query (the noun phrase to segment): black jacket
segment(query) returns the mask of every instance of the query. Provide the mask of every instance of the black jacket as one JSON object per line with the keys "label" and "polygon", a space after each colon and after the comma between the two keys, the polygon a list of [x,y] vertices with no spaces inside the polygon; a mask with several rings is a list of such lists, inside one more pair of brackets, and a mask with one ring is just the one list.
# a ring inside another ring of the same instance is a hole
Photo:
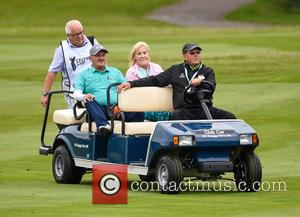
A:
{"label": "black jacket", "polygon": [[[185,108],[201,107],[200,103],[192,105],[185,102],[183,93],[185,88],[188,84],[188,81],[185,75],[185,66],[182,62],[182,64],[173,65],[165,71],[155,76],[152,76],[138,80],[128,82],[132,85],[132,87],[155,86],[162,87],[172,85],[173,91],[173,105],[174,109]],[[196,77],[199,75],[203,75],[207,81],[209,81],[216,86],[215,77],[214,71],[210,68],[204,65],[198,72]],[[212,100],[212,95],[209,99]]]}

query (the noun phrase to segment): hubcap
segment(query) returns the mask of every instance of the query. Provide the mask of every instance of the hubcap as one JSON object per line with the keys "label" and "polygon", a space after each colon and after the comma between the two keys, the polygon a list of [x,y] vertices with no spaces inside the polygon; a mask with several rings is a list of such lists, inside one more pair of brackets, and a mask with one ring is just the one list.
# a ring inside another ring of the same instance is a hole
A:
{"label": "hubcap", "polygon": [[64,160],[61,154],[60,154],[56,157],[55,162],[55,171],[58,176],[62,176],[64,172]]}
{"label": "hubcap", "polygon": [[160,185],[165,186],[167,184],[169,177],[168,170],[165,164],[162,164],[158,169],[158,183],[159,181]]}

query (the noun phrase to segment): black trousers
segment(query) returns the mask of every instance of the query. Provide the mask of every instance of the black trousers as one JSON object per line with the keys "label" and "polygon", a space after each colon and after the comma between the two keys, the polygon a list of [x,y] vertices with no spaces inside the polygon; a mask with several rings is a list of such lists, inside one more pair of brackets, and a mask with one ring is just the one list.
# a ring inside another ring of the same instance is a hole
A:
{"label": "black trousers", "polygon": [[[183,108],[181,109],[177,109],[173,112],[172,117],[171,119],[174,120],[206,120],[207,118],[202,108]],[[212,106],[208,106],[208,108],[210,112],[213,119],[236,119],[235,115],[229,112]]]}

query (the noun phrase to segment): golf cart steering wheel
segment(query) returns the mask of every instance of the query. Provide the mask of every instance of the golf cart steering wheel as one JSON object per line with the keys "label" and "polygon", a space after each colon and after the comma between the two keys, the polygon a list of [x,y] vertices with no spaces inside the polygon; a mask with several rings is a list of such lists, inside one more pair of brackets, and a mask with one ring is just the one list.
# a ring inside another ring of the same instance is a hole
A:
{"label": "golf cart steering wheel", "polygon": [[[206,80],[202,80],[199,86],[196,87],[192,86],[192,84],[191,83],[185,87],[184,92],[184,101],[189,104],[193,104],[201,102],[201,100],[203,100],[207,94],[209,94],[213,93],[214,89],[214,86],[212,82]],[[203,84],[207,84],[210,88],[211,89],[207,89],[203,87]]]}

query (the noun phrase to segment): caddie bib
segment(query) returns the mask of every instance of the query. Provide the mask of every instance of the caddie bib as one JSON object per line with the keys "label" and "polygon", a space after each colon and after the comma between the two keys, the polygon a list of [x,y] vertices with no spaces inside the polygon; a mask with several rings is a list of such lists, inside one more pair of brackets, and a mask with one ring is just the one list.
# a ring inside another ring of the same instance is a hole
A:
{"label": "caddie bib", "polygon": [[80,47],[72,47],[67,40],[65,40],[60,42],[64,59],[64,63],[65,70],[63,70],[62,75],[62,89],[65,90],[74,90],[74,85],[77,77],[80,72],[86,69],[91,66],[91,62],[89,58],[89,52],[92,46],[91,42],[89,40],[85,40],[87,41],[84,46]]}

